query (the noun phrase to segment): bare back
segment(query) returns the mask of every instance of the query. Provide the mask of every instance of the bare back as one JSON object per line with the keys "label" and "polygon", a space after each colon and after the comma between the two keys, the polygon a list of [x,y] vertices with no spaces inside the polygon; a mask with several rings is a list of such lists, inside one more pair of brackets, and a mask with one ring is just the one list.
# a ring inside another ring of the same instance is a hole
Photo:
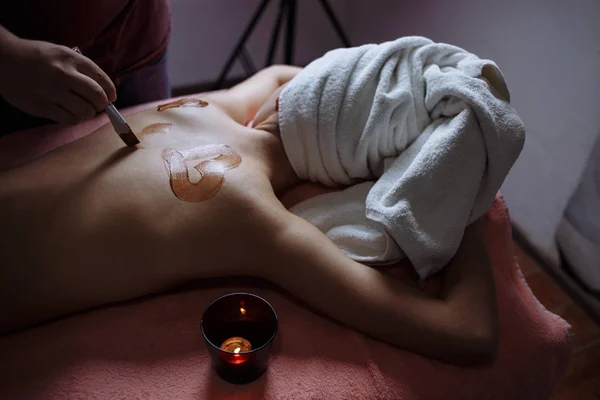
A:
{"label": "bare back", "polygon": [[[236,122],[210,96],[203,102],[174,104],[159,111],[153,108],[128,117],[129,124],[142,140],[137,148],[126,148],[109,124],[82,139],[21,167],[1,174],[0,223],[3,227],[0,243],[0,264],[14,270],[1,279],[7,298],[20,300],[13,306],[21,308],[29,303],[51,302],[61,310],[50,310],[47,315],[60,313],[143,294],[149,290],[146,283],[136,291],[140,275],[152,270],[172,268],[173,273],[157,274],[154,290],[158,291],[193,278],[232,275],[257,275],[252,255],[256,255],[261,241],[256,222],[266,210],[281,207],[274,194],[287,178],[273,178],[272,170],[286,168],[276,163],[284,156],[279,139],[267,132],[250,129]],[[104,277],[120,275],[109,289],[97,283]],[[81,269],[80,278],[73,278],[73,269]],[[38,280],[44,284],[31,286],[30,279]]]}

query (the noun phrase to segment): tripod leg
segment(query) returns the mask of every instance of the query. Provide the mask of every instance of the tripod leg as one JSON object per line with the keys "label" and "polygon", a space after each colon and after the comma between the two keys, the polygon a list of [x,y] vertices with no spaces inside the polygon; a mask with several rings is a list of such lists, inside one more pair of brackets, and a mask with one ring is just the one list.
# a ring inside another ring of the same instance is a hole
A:
{"label": "tripod leg", "polygon": [[343,29],[339,21],[335,15],[333,10],[327,0],[319,0],[326,13],[338,35],[345,47],[351,47],[351,45],[347,35]]}
{"label": "tripod leg", "polygon": [[263,0],[255,12],[250,22],[247,26],[241,37],[238,41],[234,50],[230,55],[217,80],[215,87],[215,89],[219,89],[232,66],[243,47],[248,39],[254,28],[257,23],[265,10],[270,1],[271,0]]}
{"label": "tripod leg", "polygon": [[278,41],[281,26],[286,10],[287,0],[280,0],[280,5],[277,16],[275,24],[273,28],[267,58],[265,64],[265,68],[273,64],[274,57]]}
{"label": "tripod leg", "polygon": [[255,73],[256,72],[256,68],[253,63],[251,57],[248,53],[245,47],[243,47],[239,55],[240,61],[247,75],[251,75]]}
{"label": "tripod leg", "polygon": [[287,0],[287,14],[286,35],[285,58],[285,63],[292,66],[293,60],[295,36],[295,30],[296,8],[297,5],[296,0]]}

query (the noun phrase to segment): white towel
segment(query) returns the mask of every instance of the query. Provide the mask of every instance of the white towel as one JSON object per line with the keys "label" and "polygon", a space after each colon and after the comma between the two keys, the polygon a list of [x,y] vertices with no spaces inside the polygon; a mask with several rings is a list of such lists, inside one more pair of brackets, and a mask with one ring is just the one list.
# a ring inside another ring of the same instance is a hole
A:
{"label": "white towel", "polygon": [[326,194],[298,205],[291,210],[320,228],[351,258],[366,263],[392,262],[406,255],[422,279],[440,270],[455,254],[467,225],[482,215],[490,205],[524,145],[524,126],[509,102],[509,93],[500,70],[492,61],[484,60],[455,46],[435,43],[423,37],[406,37],[390,42],[331,51],[304,68],[283,90],[279,99],[279,121],[284,148],[297,175],[301,178],[331,186],[361,185],[360,190],[344,190],[341,195]]}

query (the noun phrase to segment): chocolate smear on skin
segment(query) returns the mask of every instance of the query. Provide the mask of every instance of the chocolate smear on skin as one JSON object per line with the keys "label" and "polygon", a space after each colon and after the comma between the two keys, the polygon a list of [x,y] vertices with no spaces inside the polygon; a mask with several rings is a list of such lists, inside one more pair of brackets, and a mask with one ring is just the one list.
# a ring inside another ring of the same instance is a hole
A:
{"label": "chocolate smear on skin", "polygon": [[157,107],[157,111],[163,111],[171,108],[186,107],[204,107],[208,106],[208,102],[199,99],[193,98],[185,98],[177,100],[171,102],[160,105]]}
{"label": "chocolate smear on skin", "polygon": [[145,136],[155,134],[159,134],[161,133],[165,134],[169,132],[173,124],[169,123],[153,123],[143,128],[139,135],[140,138],[143,138]]}
{"label": "chocolate smear on skin", "polygon": [[[162,157],[169,176],[170,186],[175,196],[186,202],[199,202],[210,199],[216,195],[224,183],[225,179],[225,172],[240,165],[242,160],[239,154],[227,145],[218,144],[201,146],[186,150],[179,150],[168,148],[163,150]],[[200,173],[200,180],[195,183],[191,183],[187,162],[202,160],[193,167]]]}

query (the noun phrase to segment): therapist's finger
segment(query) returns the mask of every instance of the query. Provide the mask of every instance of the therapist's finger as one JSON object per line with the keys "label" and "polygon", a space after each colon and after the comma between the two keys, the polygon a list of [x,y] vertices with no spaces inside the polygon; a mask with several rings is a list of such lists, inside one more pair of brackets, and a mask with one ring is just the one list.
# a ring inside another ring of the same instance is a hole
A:
{"label": "therapist's finger", "polygon": [[73,124],[77,122],[77,118],[72,114],[60,106],[55,104],[44,104],[37,107],[35,115],[44,118],[54,121],[61,124]]}
{"label": "therapist's finger", "polygon": [[99,112],[105,109],[108,105],[109,100],[103,88],[95,81],[86,75],[79,73],[77,73],[70,82],[70,89],[84,99],[93,106],[96,112]]}
{"label": "therapist's finger", "polygon": [[108,101],[113,102],[116,100],[116,91],[115,87],[113,83],[105,72],[97,65],[93,61],[86,57],[80,54],[78,54],[79,57],[77,65],[77,70],[83,74],[89,77],[101,86],[105,93]]}
{"label": "therapist's finger", "polygon": [[96,112],[93,106],[84,99],[75,93],[70,91],[71,90],[66,90],[58,95],[56,98],[56,103],[74,116],[75,116],[77,120],[81,120],[90,118],[95,115]]}

